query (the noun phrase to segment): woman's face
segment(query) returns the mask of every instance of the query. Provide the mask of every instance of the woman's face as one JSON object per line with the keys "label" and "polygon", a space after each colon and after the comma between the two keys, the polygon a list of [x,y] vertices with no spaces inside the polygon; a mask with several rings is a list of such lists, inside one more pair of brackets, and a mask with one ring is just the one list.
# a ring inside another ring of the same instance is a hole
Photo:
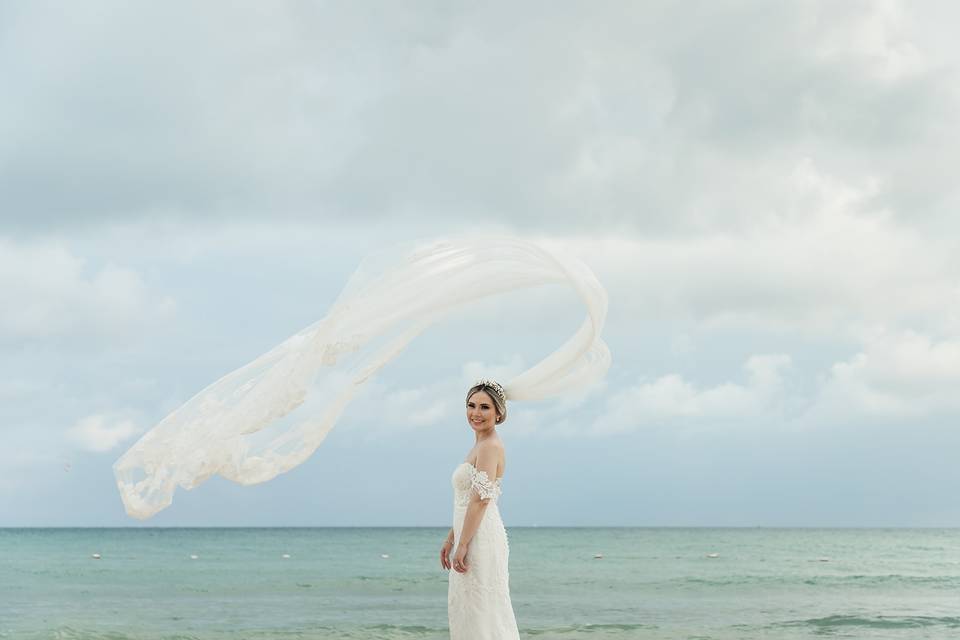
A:
{"label": "woman's face", "polygon": [[497,412],[492,398],[484,391],[476,391],[468,400],[466,406],[466,413],[468,421],[472,428],[480,431],[492,428],[496,425]]}

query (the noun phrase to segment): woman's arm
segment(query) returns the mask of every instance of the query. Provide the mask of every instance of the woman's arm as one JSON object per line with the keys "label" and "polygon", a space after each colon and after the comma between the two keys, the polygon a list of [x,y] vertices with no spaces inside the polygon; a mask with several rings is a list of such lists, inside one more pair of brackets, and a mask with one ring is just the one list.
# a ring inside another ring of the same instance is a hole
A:
{"label": "woman's arm", "polygon": [[441,567],[445,569],[451,569],[450,552],[452,551],[455,535],[454,529],[452,527],[445,541],[442,545],[440,553],[440,557]]}
{"label": "woman's arm", "polygon": [[474,480],[470,493],[470,499],[464,519],[459,546],[466,549],[478,529],[492,495],[493,484],[495,480],[499,457],[499,451],[493,447],[484,447],[479,450],[476,471],[477,476]]}
{"label": "woman's arm", "polygon": [[487,506],[489,499],[485,500],[471,498],[464,520],[464,525],[462,535],[458,547],[467,549],[481,522]]}

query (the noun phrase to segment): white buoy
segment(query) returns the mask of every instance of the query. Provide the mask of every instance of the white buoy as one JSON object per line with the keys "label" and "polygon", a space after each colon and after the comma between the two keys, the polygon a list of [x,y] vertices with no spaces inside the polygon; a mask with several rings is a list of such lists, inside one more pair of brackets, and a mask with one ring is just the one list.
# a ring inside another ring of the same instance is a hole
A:
{"label": "white buoy", "polygon": [[287,559],[289,559],[291,557],[290,554],[285,554],[287,553],[283,554],[282,553],[282,558]]}
{"label": "white buoy", "polygon": [[194,554],[191,554],[190,557],[190,559],[194,560],[198,559],[199,556]]}
{"label": "white buoy", "polygon": [[91,557],[94,559],[101,559],[101,554],[99,553],[93,553]]}
{"label": "white buoy", "polygon": [[382,558],[386,559],[390,557],[389,554],[381,554],[381,558]]}
{"label": "white buoy", "polygon": [[708,558],[718,558],[720,554],[716,553],[709,553],[705,555]]}

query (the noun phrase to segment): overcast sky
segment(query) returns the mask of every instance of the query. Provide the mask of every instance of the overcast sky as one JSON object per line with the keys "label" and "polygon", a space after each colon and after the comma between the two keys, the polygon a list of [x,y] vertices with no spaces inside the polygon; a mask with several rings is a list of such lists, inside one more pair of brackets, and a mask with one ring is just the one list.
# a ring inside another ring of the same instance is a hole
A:
{"label": "overcast sky", "polygon": [[364,2],[11,2],[0,9],[0,526],[447,525],[451,520],[451,473],[474,443],[462,409],[463,393],[477,376],[509,378],[551,351],[576,329],[585,311],[570,291],[549,289],[482,302],[422,335],[368,387],[309,461],[266,484],[243,488],[216,477],[193,491],[178,490],[173,505],[144,524],[125,516],[110,465],[142,434],[197,391],[323,316],[364,255],[392,242],[499,231],[564,247],[591,265],[611,296],[606,337],[614,359],[605,383],[578,396],[514,405],[500,430],[508,454],[501,509],[506,525],[960,526],[960,424],[960,84],[959,11],[949,2]]}

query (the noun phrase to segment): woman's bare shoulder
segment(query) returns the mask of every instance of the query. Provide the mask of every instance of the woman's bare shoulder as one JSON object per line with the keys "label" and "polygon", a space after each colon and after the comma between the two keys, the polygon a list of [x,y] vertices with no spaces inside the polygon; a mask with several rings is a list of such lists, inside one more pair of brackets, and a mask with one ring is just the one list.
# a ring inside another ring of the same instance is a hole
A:
{"label": "woman's bare shoulder", "polygon": [[478,448],[478,460],[479,458],[496,460],[496,466],[502,470],[505,466],[505,449],[503,443],[498,440],[481,443]]}
{"label": "woman's bare shoulder", "polygon": [[477,445],[477,451],[487,453],[495,453],[499,456],[502,456],[505,452],[505,448],[502,441],[498,438],[490,438]]}

